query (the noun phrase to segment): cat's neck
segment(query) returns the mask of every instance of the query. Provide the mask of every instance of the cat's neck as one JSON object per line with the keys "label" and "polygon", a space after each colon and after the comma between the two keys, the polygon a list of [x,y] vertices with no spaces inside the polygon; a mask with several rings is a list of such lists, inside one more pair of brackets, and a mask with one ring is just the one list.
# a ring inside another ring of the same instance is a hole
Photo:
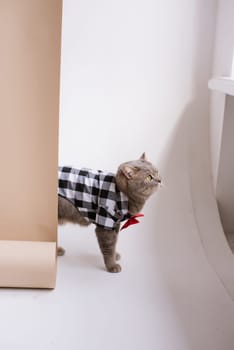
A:
{"label": "cat's neck", "polygon": [[116,177],[116,184],[118,189],[125,194],[128,198],[128,209],[130,214],[135,215],[139,213],[142,209],[145,203],[146,199],[147,198],[143,198],[136,193],[132,192],[129,191],[126,179],[125,178],[125,177],[118,173]]}
{"label": "cat's neck", "polygon": [[129,196],[128,194],[128,202],[129,200],[128,205],[129,213],[133,215],[135,215],[141,212],[142,209],[145,203],[145,200],[140,199],[139,201],[139,198],[134,198],[134,196]]}

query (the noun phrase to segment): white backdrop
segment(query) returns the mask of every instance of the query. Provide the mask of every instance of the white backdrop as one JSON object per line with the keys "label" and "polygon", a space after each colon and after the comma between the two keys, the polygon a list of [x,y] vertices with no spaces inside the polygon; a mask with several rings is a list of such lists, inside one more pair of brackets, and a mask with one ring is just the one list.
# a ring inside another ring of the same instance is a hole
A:
{"label": "white backdrop", "polygon": [[[213,34],[213,25],[215,6],[214,1],[180,0],[149,0],[91,1],[66,0],[64,4],[63,15],[63,34],[61,94],[60,141],[60,164],[66,163],[115,170],[120,162],[136,158],[145,150],[151,160],[157,164],[164,155],[165,150],[173,132],[187,106],[194,100],[197,88],[201,89],[200,94],[207,94],[207,83]],[[200,108],[203,114],[207,109],[207,99]]]}
{"label": "white backdrop", "polygon": [[[119,339],[128,347],[155,349],[157,344],[160,349],[198,349],[232,350],[233,344],[230,340],[233,334],[234,311],[233,306],[219,278],[220,266],[229,281],[229,289],[234,292],[232,255],[228,263],[223,257],[223,252],[228,250],[220,225],[212,192],[209,141],[209,94],[207,86],[211,74],[217,3],[213,0],[127,0],[113,1],[109,0],[89,1],[65,0],[63,16],[62,70],[61,83],[60,146],[59,160],[61,165],[68,164],[114,171],[121,162],[136,158],[145,150],[151,162],[158,166],[166,186],[152,197],[144,209],[145,217],[141,223],[120,236],[119,248],[123,256],[122,262],[123,272],[115,279],[116,287],[111,293],[117,294],[117,303],[113,303],[108,296],[110,276],[103,276],[105,284],[99,295],[106,300],[105,313],[93,313],[94,338],[87,341],[95,343],[95,320],[104,325],[107,310],[115,310],[115,320],[111,322],[107,340],[115,339],[115,325],[121,335]],[[96,264],[97,248],[92,235],[79,232],[76,227],[61,228],[61,240],[69,249],[64,261],[70,262],[73,268],[79,269],[79,277],[77,281],[78,289],[84,291],[86,278],[84,267],[89,263]],[[162,286],[162,294],[170,308],[167,314],[164,303],[157,294],[157,285]],[[132,317],[131,305],[134,294],[139,317]],[[122,308],[126,311],[124,317],[125,328],[119,326],[119,321],[123,321]],[[92,281],[100,278],[97,272],[92,272]],[[86,251],[95,256],[91,261],[86,258]],[[98,310],[98,304],[94,301],[94,310]],[[210,251],[203,248],[207,245],[212,247]],[[192,347],[183,345],[188,340]],[[168,344],[168,334],[173,334]],[[127,295],[126,304],[121,303]],[[79,257],[83,250],[84,257]],[[166,315],[162,321],[161,314]],[[138,283],[142,286],[143,295]]]}

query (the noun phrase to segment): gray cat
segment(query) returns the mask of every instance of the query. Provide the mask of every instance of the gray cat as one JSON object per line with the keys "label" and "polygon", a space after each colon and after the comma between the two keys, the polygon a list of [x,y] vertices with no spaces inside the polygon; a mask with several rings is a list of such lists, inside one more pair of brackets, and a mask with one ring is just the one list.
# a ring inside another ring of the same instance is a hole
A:
{"label": "gray cat", "polygon": [[[89,169],[76,169],[69,167],[59,167],[59,174],[58,199],[58,217],[59,225],[68,222],[86,226],[92,223],[96,224],[96,233],[98,241],[104,260],[108,272],[121,272],[121,266],[115,262],[120,259],[120,255],[116,251],[116,245],[121,222],[132,218],[141,211],[146,201],[158,188],[161,183],[161,178],[156,168],[148,161],[143,153],[140,159],[123,163],[119,167],[116,175],[112,173],[105,173],[101,171],[93,171]],[[64,255],[65,251],[62,247],[58,247],[58,255]]]}

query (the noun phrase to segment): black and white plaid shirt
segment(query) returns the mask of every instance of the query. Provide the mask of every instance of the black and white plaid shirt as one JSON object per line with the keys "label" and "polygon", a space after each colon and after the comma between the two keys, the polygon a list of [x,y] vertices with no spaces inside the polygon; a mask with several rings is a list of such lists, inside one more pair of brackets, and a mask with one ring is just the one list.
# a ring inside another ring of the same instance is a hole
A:
{"label": "black and white plaid shirt", "polygon": [[84,168],[80,169],[76,169],[71,167],[59,167],[59,175],[58,194],[71,202],[79,211],[79,212],[91,222],[107,230],[113,230],[122,221],[126,220],[131,216],[128,212],[128,197],[118,189],[116,184],[115,175],[112,173],[106,173],[99,170],[97,171]]}

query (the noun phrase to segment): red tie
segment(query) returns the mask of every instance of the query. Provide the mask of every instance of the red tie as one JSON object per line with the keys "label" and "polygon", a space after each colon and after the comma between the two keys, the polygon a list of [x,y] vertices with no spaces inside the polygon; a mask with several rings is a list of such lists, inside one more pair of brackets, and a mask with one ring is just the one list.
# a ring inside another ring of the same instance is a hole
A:
{"label": "red tie", "polygon": [[139,223],[139,221],[135,218],[142,217],[145,215],[140,213],[135,215],[134,215],[130,217],[122,227],[121,230],[126,228],[131,225]]}

